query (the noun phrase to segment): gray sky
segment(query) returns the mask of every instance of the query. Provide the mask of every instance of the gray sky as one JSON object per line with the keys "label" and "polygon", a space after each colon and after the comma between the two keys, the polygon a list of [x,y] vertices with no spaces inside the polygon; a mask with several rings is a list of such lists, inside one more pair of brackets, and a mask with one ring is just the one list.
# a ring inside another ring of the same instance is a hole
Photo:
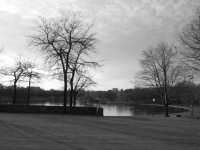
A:
{"label": "gray sky", "polygon": [[[28,48],[24,34],[32,32],[33,20],[37,15],[53,15],[59,9],[72,9],[75,11],[81,11],[90,20],[95,20],[96,24],[94,30],[98,33],[97,37],[99,41],[97,48],[99,52],[94,58],[100,60],[106,60],[102,63],[105,65],[101,68],[101,71],[93,72],[94,79],[98,82],[99,86],[90,88],[96,90],[106,90],[114,88],[125,89],[134,87],[134,85],[129,81],[134,80],[134,75],[140,70],[139,61],[141,57],[141,52],[150,46],[154,46],[157,42],[162,41],[177,44],[175,37],[175,32],[187,23],[193,15],[195,7],[200,4],[200,0],[33,0],[1,0],[0,11],[0,46],[4,46],[4,49],[9,57],[14,57],[21,53],[28,58],[39,61],[38,56],[34,49]],[[46,80],[40,85],[46,89],[52,89],[50,88],[58,89],[62,88],[62,84],[57,81],[52,81]]]}

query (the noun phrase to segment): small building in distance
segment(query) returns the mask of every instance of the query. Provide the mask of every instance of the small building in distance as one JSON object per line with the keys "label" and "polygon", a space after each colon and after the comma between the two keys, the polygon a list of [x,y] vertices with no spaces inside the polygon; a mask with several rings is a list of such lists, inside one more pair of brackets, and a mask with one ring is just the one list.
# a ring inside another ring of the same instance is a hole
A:
{"label": "small building in distance", "polygon": [[118,92],[118,88],[113,88],[112,91],[114,92]]}

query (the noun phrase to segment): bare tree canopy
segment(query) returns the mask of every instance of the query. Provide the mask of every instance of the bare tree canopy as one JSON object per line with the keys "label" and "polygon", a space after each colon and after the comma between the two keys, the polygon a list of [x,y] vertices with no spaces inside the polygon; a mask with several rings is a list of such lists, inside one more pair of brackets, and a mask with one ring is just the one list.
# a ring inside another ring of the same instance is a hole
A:
{"label": "bare tree canopy", "polygon": [[60,11],[59,16],[52,18],[39,17],[36,22],[36,29],[34,34],[28,36],[29,45],[35,46],[44,54],[45,58],[44,57],[45,62],[51,69],[53,75],[59,77],[63,77],[64,85],[64,112],[67,102],[67,85],[69,69],[70,64],[76,63],[77,55],[82,54],[79,56],[78,63],[85,65],[88,63],[84,58],[90,55],[90,52],[96,52],[95,47],[97,40],[95,37],[95,33],[92,33],[91,30],[94,24],[93,23],[88,23],[86,19],[82,16],[80,12],[64,11]]}
{"label": "bare tree canopy", "polygon": [[97,83],[93,81],[92,76],[91,77],[88,73],[88,70],[81,68],[80,68],[74,72],[74,75],[72,71],[71,77],[69,82],[71,87],[71,91],[70,95],[71,101],[73,96],[73,105],[75,108],[76,103],[76,99],[77,95],[79,92],[84,90],[93,85],[96,85]]}
{"label": "bare tree canopy", "polygon": [[13,98],[13,102],[14,106],[16,102],[17,90],[17,83],[21,81],[25,81],[22,79],[24,78],[23,74],[25,70],[24,67],[24,59],[23,61],[22,57],[19,57],[15,59],[15,63],[13,67],[6,67],[1,69],[1,73],[4,77],[5,76],[13,78],[10,82],[13,83],[13,87],[14,93]]}
{"label": "bare tree canopy", "polygon": [[142,53],[143,58],[140,62],[142,70],[141,70],[136,78],[138,79],[138,84],[141,86],[151,87],[156,88],[164,105],[166,106],[166,116],[168,116],[168,108],[169,102],[171,95],[172,86],[181,81],[184,80],[184,71],[182,65],[180,65],[176,58],[176,54],[177,54],[174,50],[173,45],[168,45],[167,43],[161,42],[155,47],[151,47]]}
{"label": "bare tree canopy", "polygon": [[200,6],[198,9],[197,7],[194,13],[195,13],[193,17],[189,23],[180,31],[178,31],[178,38],[181,44],[181,45],[179,48],[181,55],[182,53],[183,59],[182,57],[183,62],[187,64],[189,66],[196,70],[200,70]]}
{"label": "bare tree canopy", "polygon": [[30,91],[31,83],[40,82],[41,77],[42,79],[42,74],[40,73],[36,70],[37,66],[36,64],[30,61],[26,61],[26,63],[25,61],[23,67],[24,71],[23,76],[28,83],[28,92],[27,105],[29,105],[30,97]]}
{"label": "bare tree canopy", "polygon": [[[81,90],[82,90],[88,86],[89,81],[92,81],[92,78],[89,76],[88,76],[89,68],[95,68],[100,67],[100,64],[98,62],[90,61],[86,60],[86,58],[81,57],[85,52],[86,51],[87,53],[87,49],[82,49],[81,47],[74,57],[73,62],[71,62],[69,66],[70,72],[69,76],[70,92],[70,107],[72,107],[72,98],[74,98],[74,105],[75,107],[76,97],[77,93]],[[87,81],[85,80],[85,84],[84,84],[80,81],[83,81],[83,78],[86,79],[87,79]],[[86,69],[87,67],[88,69]],[[91,83],[90,85],[92,85]]]}

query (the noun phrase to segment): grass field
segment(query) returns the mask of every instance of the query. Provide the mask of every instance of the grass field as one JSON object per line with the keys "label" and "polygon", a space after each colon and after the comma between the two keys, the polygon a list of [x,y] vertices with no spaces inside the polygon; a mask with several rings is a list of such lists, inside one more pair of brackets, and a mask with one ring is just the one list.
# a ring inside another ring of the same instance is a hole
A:
{"label": "grass field", "polygon": [[194,116],[190,116],[190,112],[183,113],[181,117],[163,117],[163,115],[149,116],[127,117],[105,117],[83,116],[68,115],[28,114],[0,113],[0,150],[23,150],[27,149],[34,150],[57,150],[62,149],[69,150],[67,149],[84,150],[88,149],[95,150],[101,150],[105,149],[110,150],[173,150],[200,150],[200,107],[194,107]]}

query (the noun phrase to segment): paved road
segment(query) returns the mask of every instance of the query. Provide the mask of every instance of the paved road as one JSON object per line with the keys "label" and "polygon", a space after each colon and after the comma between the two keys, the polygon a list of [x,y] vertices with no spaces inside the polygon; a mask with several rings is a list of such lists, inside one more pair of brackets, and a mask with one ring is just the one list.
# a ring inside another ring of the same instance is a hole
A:
{"label": "paved road", "polygon": [[0,150],[21,150],[25,149],[36,150],[45,150],[74,149],[79,150],[92,149],[101,150],[105,149],[112,150],[110,149],[121,150],[145,150],[149,149],[156,150],[200,150],[200,119],[188,118],[173,118],[171,117],[167,118],[159,116],[155,117],[100,117],[84,116],[62,115],[29,114],[0,113]]}

